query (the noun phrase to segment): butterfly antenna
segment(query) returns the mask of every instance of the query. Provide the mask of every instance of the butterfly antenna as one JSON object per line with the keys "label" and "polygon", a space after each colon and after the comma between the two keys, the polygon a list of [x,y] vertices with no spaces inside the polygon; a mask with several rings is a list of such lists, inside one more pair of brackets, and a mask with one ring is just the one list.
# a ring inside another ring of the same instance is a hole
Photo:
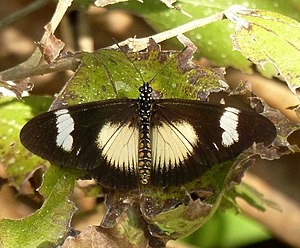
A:
{"label": "butterfly antenna", "polygon": [[[156,74],[153,76],[151,80],[149,80],[149,84],[153,82],[154,80],[161,72],[163,70],[169,65],[183,53],[188,47],[185,47],[173,58],[169,61],[162,67],[158,70]],[[146,84],[146,83],[142,75],[140,70],[130,58],[124,50],[120,47],[118,43],[115,44],[118,46],[118,47],[125,55],[131,63],[138,73],[143,83]]]}
{"label": "butterfly antenna", "polygon": [[118,43],[116,43],[116,44],[121,51],[123,52],[126,57],[130,62],[136,70],[138,73],[143,83],[143,84],[147,84],[146,83],[142,75],[140,70],[130,58],[128,55]]}
{"label": "butterfly antenna", "polygon": [[[117,96],[117,91],[114,80],[113,79],[112,75],[109,70],[105,63],[98,58],[98,56],[95,56],[95,58],[99,61],[97,62],[101,63],[105,71],[112,86],[114,92]],[[106,58],[110,59],[110,58],[106,56]]]}
{"label": "butterfly antenna", "polygon": [[178,54],[164,65],[164,66],[160,68],[157,72],[152,78],[149,82],[150,83],[154,81],[154,80],[161,72],[163,70],[169,65],[183,53],[188,47],[184,47]]}

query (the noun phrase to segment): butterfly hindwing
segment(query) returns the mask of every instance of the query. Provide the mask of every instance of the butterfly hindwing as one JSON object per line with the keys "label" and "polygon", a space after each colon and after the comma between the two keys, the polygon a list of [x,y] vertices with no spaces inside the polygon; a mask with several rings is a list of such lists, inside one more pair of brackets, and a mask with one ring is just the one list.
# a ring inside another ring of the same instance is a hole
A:
{"label": "butterfly hindwing", "polygon": [[137,187],[138,181],[136,173],[137,159],[137,151],[139,130],[138,128],[137,101],[125,99],[123,100],[112,100],[82,104],[47,112],[34,118],[25,125],[21,132],[20,138],[25,147],[37,155],[55,164],[65,166],[86,170],[89,174],[103,185],[108,187],[129,188],[133,188]]}
{"label": "butterfly hindwing", "polygon": [[235,158],[243,151],[251,146],[254,142],[269,145],[274,139],[276,135],[276,130],[273,124],[269,120],[253,111],[242,110],[222,105],[216,105],[204,102],[183,100],[162,99],[155,102],[153,106],[152,123],[152,153],[153,159],[152,184],[162,186],[179,185],[190,181],[201,176],[211,167],[216,164]]}

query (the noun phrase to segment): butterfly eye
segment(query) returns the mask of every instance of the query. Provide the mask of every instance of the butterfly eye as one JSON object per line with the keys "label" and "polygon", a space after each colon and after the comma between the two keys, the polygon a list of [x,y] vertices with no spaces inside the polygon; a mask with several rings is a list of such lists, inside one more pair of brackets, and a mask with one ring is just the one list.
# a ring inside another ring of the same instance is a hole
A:
{"label": "butterfly eye", "polygon": [[150,86],[146,88],[147,93],[150,93],[148,94],[152,93],[152,88]]}
{"label": "butterfly eye", "polygon": [[144,86],[142,86],[139,88],[139,92],[142,94],[144,91]]}

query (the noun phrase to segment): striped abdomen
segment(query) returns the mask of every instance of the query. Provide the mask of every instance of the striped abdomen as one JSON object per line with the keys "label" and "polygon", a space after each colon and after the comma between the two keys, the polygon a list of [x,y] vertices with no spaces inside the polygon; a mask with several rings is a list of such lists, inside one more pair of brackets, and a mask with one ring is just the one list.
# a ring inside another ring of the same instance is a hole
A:
{"label": "striped abdomen", "polygon": [[151,96],[152,88],[147,84],[149,83],[144,83],[142,87],[140,87],[139,107],[140,127],[139,144],[138,157],[139,155],[138,162],[138,171],[139,179],[141,184],[148,184],[150,181],[152,164],[151,153],[152,153],[151,149],[150,130],[151,108]]}

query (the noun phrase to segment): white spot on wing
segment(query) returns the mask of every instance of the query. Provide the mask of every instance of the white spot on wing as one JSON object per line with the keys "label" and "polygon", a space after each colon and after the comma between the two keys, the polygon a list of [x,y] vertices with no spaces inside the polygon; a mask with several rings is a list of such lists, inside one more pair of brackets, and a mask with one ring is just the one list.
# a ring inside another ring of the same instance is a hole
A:
{"label": "white spot on wing", "polygon": [[102,156],[113,166],[122,170],[129,170],[133,171],[137,168],[138,152],[138,145],[139,133],[138,129],[128,123],[117,123],[107,122],[102,128],[98,136],[96,141],[98,148],[102,150]]}
{"label": "white spot on wing", "polygon": [[152,153],[153,157],[153,165],[156,169],[164,167],[164,163],[166,165],[166,169],[169,170],[177,166],[190,156],[193,152],[194,148],[198,141],[198,137],[192,125],[187,122],[184,121],[180,122],[176,122],[171,124],[163,122],[159,125],[154,126],[152,132],[152,144],[153,149]]}
{"label": "white spot on wing", "polygon": [[224,131],[222,134],[222,145],[226,147],[233,145],[234,143],[239,141],[239,134],[237,130],[238,124],[238,118],[240,111],[237,109],[231,107],[227,107],[224,112],[220,119],[220,126]]}
{"label": "white spot on wing", "polygon": [[61,148],[65,151],[68,152],[72,151],[73,145],[73,138],[71,134],[71,133],[74,129],[74,121],[69,112],[67,109],[61,109],[54,112],[56,116],[56,126],[57,130],[56,145]]}

